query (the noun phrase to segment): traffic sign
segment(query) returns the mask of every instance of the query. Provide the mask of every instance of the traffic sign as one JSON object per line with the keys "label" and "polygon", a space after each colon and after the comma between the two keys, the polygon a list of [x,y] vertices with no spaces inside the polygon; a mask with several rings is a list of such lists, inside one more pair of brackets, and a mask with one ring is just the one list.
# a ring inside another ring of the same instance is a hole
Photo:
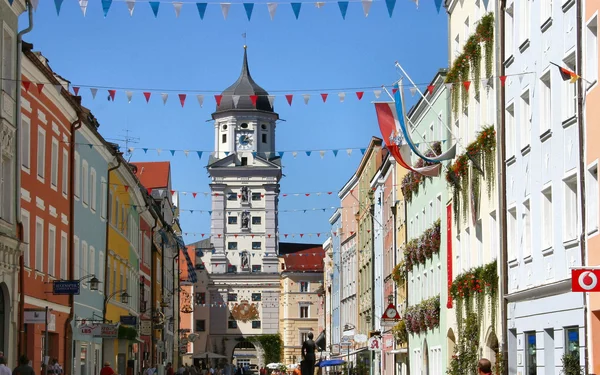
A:
{"label": "traffic sign", "polygon": [[53,283],[53,295],[80,295],[80,284],[79,280],[71,281],[73,280],[54,280]]}

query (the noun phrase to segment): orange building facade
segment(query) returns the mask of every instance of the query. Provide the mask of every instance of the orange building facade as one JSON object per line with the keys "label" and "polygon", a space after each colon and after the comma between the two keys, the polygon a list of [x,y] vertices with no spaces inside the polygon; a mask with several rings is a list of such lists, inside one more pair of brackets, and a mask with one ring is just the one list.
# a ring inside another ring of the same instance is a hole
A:
{"label": "orange building facade", "polygon": [[[600,74],[598,59],[598,51],[600,47],[597,34],[598,26],[598,16],[600,5],[597,1],[588,0],[584,2],[585,6],[582,29],[583,49],[583,70],[582,76],[586,80],[579,80],[583,93],[585,109],[586,147],[585,153],[586,157],[586,225],[588,266],[600,266],[599,210],[598,162],[600,158],[600,149],[595,146],[595,141],[600,139],[600,129],[598,125],[600,121],[600,88],[597,87]],[[600,345],[593,339],[600,337],[600,293],[589,293],[588,325],[589,365],[589,374],[600,374]]]}
{"label": "orange building facade", "polygon": [[[49,358],[56,358],[63,367],[66,360],[65,333],[71,308],[67,296],[52,295],[52,281],[70,278],[68,265],[71,260],[68,256],[71,220],[69,199],[70,176],[69,172],[71,125],[77,119],[76,108],[78,104],[67,91],[68,83],[51,71],[45,58],[40,54],[31,51],[32,45],[24,44],[23,51],[22,90],[21,157],[21,208],[23,231],[24,268],[21,272],[25,288],[19,292],[24,294],[25,310],[42,310],[49,306],[47,354]],[[25,342],[26,354],[33,362],[34,371],[41,371],[45,341],[45,324],[29,324],[25,321]],[[42,86],[27,82],[51,82]]]}

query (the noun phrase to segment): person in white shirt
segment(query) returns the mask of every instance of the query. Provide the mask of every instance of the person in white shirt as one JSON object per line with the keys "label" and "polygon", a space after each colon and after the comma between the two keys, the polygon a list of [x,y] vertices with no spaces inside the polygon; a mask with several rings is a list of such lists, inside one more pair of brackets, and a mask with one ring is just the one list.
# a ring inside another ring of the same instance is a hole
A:
{"label": "person in white shirt", "polygon": [[0,375],[12,375],[12,373],[11,369],[6,366],[4,356],[0,357]]}

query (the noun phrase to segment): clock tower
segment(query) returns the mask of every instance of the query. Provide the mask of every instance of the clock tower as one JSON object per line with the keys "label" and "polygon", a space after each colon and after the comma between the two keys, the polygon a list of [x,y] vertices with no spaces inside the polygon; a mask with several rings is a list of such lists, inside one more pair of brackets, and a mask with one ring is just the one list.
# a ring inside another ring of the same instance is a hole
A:
{"label": "clock tower", "polygon": [[215,151],[211,156],[207,167],[211,180],[212,211],[211,222],[211,241],[214,249],[204,260],[211,279],[209,294],[211,308],[210,319],[210,340],[219,343],[224,337],[278,333],[279,311],[278,209],[279,183],[282,175],[281,160],[275,151],[275,131],[278,114],[274,112],[272,99],[267,92],[254,81],[249,70],[246,45],[244,47],[243,63],[239,78],[221,94],[216,110],[211,116],[214,121]]}

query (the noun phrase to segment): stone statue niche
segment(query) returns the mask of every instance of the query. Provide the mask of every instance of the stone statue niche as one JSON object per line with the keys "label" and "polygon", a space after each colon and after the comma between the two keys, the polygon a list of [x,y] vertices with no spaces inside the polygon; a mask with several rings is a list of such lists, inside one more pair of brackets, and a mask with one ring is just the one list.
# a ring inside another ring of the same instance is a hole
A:
{"label": "stone statue niche", "polygon": [[247,203],[249,198],[249,190],[247,186],[243,186],[241,189],[241,199],[242,203]]}
{"label": "stone statue niche", "polygon": [[248,252],[245,251],[241,253],[241,267],[244,271],[245,270],[249,269],[250,265],[249,264],[249,256]]}
{"label": "stone statue niche", "polygon": [[242,211],[241,224],[241,228],[244,229],[249,229],[250,217],[250,212],[248,211],[244,211],[243,213]]}

